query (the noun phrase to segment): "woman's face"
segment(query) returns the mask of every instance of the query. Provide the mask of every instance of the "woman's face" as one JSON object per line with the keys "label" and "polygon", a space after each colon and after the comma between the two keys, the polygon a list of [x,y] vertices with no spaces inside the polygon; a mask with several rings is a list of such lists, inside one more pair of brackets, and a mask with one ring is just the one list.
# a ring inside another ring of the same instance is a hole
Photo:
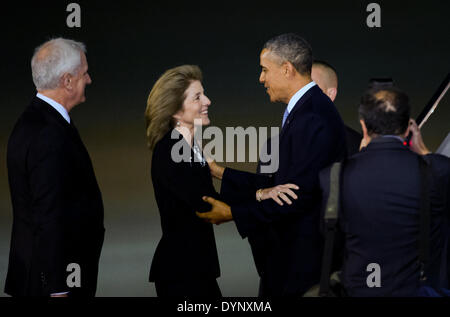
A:
{"label": "woman's face", "polygon": [[179,121],[181,125],[190,128],[194,127],[194,120],[198,120],[202,125],[209,125],[210,121],[208,115],[208,109],[211,103],[208,97],[204,95],[204,90],[200,81],[196,80],[191,82],[191,83],[185,92],[186,97],[183,103],[182,109],[173,116]]}

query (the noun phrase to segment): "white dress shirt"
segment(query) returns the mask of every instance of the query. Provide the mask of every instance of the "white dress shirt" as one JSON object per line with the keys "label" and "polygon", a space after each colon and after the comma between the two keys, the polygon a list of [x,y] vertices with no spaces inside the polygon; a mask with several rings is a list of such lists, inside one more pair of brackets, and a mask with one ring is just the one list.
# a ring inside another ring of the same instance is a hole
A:
{"label": "white dress shirt", "polygon": [[39,93],[38,92],[36,96],[47,103],[60,113],[63,118],[70,124],[70,117],[67,111],[62,105],[50,98],[43,95]]}
{"label": "white dress shirt", "polygon": [[288,104],[286,110],[290,113],[296,104],[303,95],[311,88],[317,84],[313,81],[311,81],[311,82],[304,86],[293,95],[290,100]]}

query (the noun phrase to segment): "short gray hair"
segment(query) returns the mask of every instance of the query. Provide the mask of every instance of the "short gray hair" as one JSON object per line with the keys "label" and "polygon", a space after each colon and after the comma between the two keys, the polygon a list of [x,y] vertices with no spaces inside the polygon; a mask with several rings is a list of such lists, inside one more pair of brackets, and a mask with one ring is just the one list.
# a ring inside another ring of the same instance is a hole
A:
{"label": "short gray hair", "polygon": [[44,43],[35,49],[35,51],[31,61],[32,74],[33,80],[37,90],[54,89],[58,87],[59,81],[62,75],[68,73],[75,75],[81,64],[81,52],[86,53],[86,48],[83,43],[68,39],[60,38],[55,38]]}
{"label": "short gray hair", "polygon": [[298,35],[293,33],[289,33],[287,34],[283,34],[275,37],[266,42],[263,49],[266,49],[277,56],[280,60],[280,64],[286,61],[290,62],[300,74],[306,74],[310,75],[311,71],[312,63],[313,59],[311,46],[309,45],[307,41]]}

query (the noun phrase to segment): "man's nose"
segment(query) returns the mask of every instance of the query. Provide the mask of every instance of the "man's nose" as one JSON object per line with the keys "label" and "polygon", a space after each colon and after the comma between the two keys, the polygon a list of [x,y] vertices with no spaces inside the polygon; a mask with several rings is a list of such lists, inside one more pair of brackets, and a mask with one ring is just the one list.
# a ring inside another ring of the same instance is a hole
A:
{"label": "man's nose", "polygon": [[259,79],[259,82],[263,84],[265,81],[265,77],[263,73],[261,72]]}

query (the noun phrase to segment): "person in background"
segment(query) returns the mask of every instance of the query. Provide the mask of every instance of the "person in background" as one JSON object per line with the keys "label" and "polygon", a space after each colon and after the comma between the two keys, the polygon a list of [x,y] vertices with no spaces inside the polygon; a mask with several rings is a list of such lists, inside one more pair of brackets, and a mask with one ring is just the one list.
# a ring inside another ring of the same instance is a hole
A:
{"label": "person in background", "polygon": [[[362,97],[359,112],[363,135],[362,150],[346,161],[341,176],[341,202],[340,229],[344,236],[344,258],[342,270],[342,282],[349,296],[420,296],[421,285],[425,285],[436,289],[448,287],[447,243],[449,226],[448,221],[450,209],[450,158],[437,154],[432,154],[424,144],[414,120],[410,119],[410,104],[406,94],[394,87],[382,87],[368,90]],[[430,216],[429,260],[424,269],[426,280],[421,282],[421,266],[419,260],[419,208],[421,200],[420,160],[425,160],[430,170],[429,180]],[[380,287],[369,287],[367,280],[369,273],[366,268],[372,263],[376,263],[380,269]],[[413,134],[411,149],[403,144],[405,138],[411,130]]]}
{"label": "person in background", "polygon": [[[328,63],[324,61],[315,60],[312,65],[311,76],[312,79],[330,99],[334,102],[336,98],[338,90],[338,78],[337,73],[333,66]],[[346,142],[347,146],[348,156],[351,156],[359,151],[360,145],[362,139],[362,135],[347,125],[345,125]]]}

